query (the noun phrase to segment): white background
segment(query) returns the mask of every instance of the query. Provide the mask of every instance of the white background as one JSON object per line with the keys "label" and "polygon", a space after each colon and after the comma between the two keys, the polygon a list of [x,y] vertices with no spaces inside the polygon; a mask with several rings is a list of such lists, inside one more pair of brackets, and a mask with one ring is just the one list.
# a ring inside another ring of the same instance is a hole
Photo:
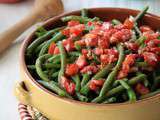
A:
{"label": "white background", "polygon": [[[19,50],[21,42],[28,33],[26,33],[20,37],[19,42],[14,43],[12,47],[9,48],[6,52],[1,55],[0,56],[0,120],[19,120],[18,112],[17,109],[17,105],[18,103],[13,94],[13,88],[15,81],[20,79],[19,74],[19,61],[18,63],[19,57]],[[156,14],[160,14],[160,10],[159,8],[160,4],[160,0],[63,0],[64,5],[65,9],[65,12],[68,11],[79,9],[85,7],[85,8],[92,7],[124,7],[137,9],[141,9],[146,5],[150,5],[150,9],[149,12]],[[8,5],[0,4],[0,32],[4,31],[7,28],[22,18],[27,14],[28,14],[30,9],[33,5],[34,0],[24,0],[24,2],[19,3],[11,5]]]}

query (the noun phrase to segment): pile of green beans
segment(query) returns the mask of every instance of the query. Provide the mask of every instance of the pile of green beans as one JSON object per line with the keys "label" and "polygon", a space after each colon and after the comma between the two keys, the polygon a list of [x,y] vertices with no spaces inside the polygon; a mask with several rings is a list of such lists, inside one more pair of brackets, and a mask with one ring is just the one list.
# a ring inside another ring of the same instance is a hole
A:
{"label": "pile of green beans", "polygon": [[[152,71],[153,72],[148,73],[141,70],[143,68],[148,68],[148,63],[142,60],[136,60],[134,66],[138,67],[141,71],[132,73],[128,76],[122,79],[117,79],[117,76],[121,68],[126,55],[132,52],[125,48],[123,43],[121,42],[113,46],[118,52],[118,58],[116,62],[107,64],[100,69],[94,74],[86,73],[81,73],[80,71],[75,75],[74,75],[69,78],[71,82],[75,84],[75,90],[74,94],[68,93],[66,89],[62,85],[62,76],[65,76],[67,74],[65,72],[68,64],[75,63],[78,57],[82,55],[81,51],[82,47],[76,44],[75,45],[75,50],[70,52],[66,50],[63,44],[63,40],[69,37],[61,32],[68,27],[66,26],[68,25],[48,30],[47,31],[44,27],[40,27],[35,34],[37,37],[33,42],[29,44],[26,50],[26,61],[27,67],[32,76],[34,77],[37,82],[49,90],[62,97],[66,97],[72,99],[84,102],[102,103],[104,104],[126,102],[134,102],[138,100],[147,98],[160,93],[160,75],[157,75],[160,73]],[[86,9],[82,9],[81,16],[76,16],[74,15],[62,17],[61,20],[64,22],[77,21],[81,24],[85,24],[85,29],[82,34],[83,35],[76,38],[74,38],[74,42],[78,40],[83,38],[83,36],[95,28],[92,26],[88,26],[88,22],[97,22],[102,23],[104,22],[97,17],[91,18],[89,16],[89,11]],[[144,16],[147,11],[149,7],[147,5],[137,16],[133,17],[134,21],[134,26],[132,30],[135,34],[133,39],[129,41],[133,41],[142,47],[146,38],[144,37],[139,29],[137,22]],[[148,94],[142,95],[137,94],[134,88],[139,83],[143,84],[151,91]],[[90,84],[92,80],[98,80],[103,79],[104,81],[103,85],[95,92],[90,89]],[[50,45],[54,42],[59,49],[59,53],[55,54],[49,54],[48,52]],[[113,26],[117,25],[122,24],[122,22],[114,18],[111,22]],[[102,65],[97,59],[95,55],[94,56],[95,63],[96,61],[98,65]],[[93,48],[87,47],[85,48],[89,50]],[[87,63],[92,62],[88,60]]]}

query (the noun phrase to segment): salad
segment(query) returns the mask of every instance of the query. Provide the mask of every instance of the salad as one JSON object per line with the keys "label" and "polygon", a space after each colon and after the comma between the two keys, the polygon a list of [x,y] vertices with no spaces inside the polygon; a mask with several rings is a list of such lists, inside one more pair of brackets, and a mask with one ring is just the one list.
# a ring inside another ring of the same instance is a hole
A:
{"label": "salad", "polygon": [[111,103],[134,102],[160,93],[160,72],[159,68],[160,54],[160,34],[158,30],[153,30],[151,26],[143,25],[139,26],[138,21],[144,16],[148,9],[148,5],[136,16],[130,16],[123,21],[115,19],[107,21],[102,21],[99,17],[90,18],[88,9],[82,9],[81,16],[74,16],[76,15],[62,17],[61,20],[67,25],[48,30],[41,26],[35,33],[36,39],[27,47],[25,57],[28,70],[36,81],[43,86],[53,92],[60,96],[84,102],[103,103]]}

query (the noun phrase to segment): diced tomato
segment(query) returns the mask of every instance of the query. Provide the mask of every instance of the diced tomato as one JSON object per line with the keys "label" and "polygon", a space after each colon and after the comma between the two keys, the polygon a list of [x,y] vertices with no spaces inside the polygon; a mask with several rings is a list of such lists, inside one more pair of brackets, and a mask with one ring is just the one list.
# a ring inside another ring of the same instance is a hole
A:
{"label": "diced tomato", "polygon": [[91,80],[91,83],[92,81],[95,85],[99,86],[102,86],[104,84],[104,80],[103,79],[99,80],[93,80],[95,79]]}
{"label": "diced tomato", "polygon": [[104,52],[105,54],[114,55],[114,57],[118,57],[118,51],[115,49],[108,49],[104,50]]}
{"label": "diced tomato", "polygon": [[92,26],[93,24],[93,22],[89,21],[87,24],[88,26]]}
{"label": "diced tomato", "polygon": [[62,30],[62,34],[68,37],[69,37],[70,33],[70,31],[67,27],[66,29]]}
{"label": "diced tomato", "polygon": [[158,37],[159,35],[160,37],[160,34],[158,33],[154,33],[146,32],[142,35],[146,37],[145,43],[147,43],[151,40],[157,39]]}
{"label": "diced tomato", "polygon": [[95,34],[94,34],[89,33],[85,35],[84,38],[85,42],[87,46],[96,46],[98,43],[98,36]]}
{"label": "diced tomato", "polygon": [[144,95],[149,93],[150,92],[149,89],[142,84],[140,83],[138,83],[135,88],[136,92],[141,95]]}
{"label": "diced tomato", "polygon": [[102,38],[98,39],[98,46],[99,48],[103,48],[104,49],[109,48],[109,39],[107,39],[103,37],[104,38],[100,37]]}
{"label": "diced tomato", "polygon": [[158,60],[158,59],[157,55],[151,52],[144,52],[143,55],[145,61],[152,66],[155,66],[157,64]]}
{"label": "diced tomato", "polygon": [[54,54],[59,54],[60,52],[58,47],[56,46],[54,50]]}
{"label": "diced tomato", "polygon": [[[71,26],[63,30],[62,29],[62,34],[67,36],[68,37],[75,37],[81,34],[84,29],[85,29],[85,25],[83,24],[79,24],[77,25]],[[76,24],[78,23],[73,23]],[[72,24],[72,23],[71,22],[71,24]]]}
{"label": "diced tomato", "polygon": [[70,28],[70,34],[74,35],[72,36],[77,36],[82,33],[82,32],[85,28],[85,25],[84,24],[80,24],[78,25],[77,25],[73,27]]}
{"label": "diced tomato", "polygon": [[80,24],[79,21],[72,20],[68,22],[68,26],[71,27],[75,26]]}
{"label": "diced tomato", "polygon": [[70,82],[71,81],[64,76],[61,76],[61,80],[60,83],[61,87],[65,88],[65,86],[68,86]]}
{"label": "diced tomato", "polygon": [[106,64],[115,62],[117,59],[117,57],[115,55],[111,54],[103,54],[101,55],[100,56],[100,62],[101,60],[102,64]]}
{"label": "diced tomato", "polygon": [[89,86],[90,90],[97,91],[98,88],[95,83],[91,82],[90,81]]}
{"label": "diced tomato", "polygon": [[139,46],[137,43],[131,42],[126,42],[124,43],[127,48],[134,51],[138,50]]}
{"label": "diced tomato", "polygon": [[52,42],[49,47],[48,52],[50,54],[54,54],[54,52],[56,45],[54,42]]}
{"label": "diced tomato", "polygon": [[85,67],[79,72],[84,73],[93,74],[97,72],[98,70],[98,68],[97,67],[92,65],[89,65]]}
{"label": "diced tomato", "polygon": [[69,94],[73,95],[75,92],[75,87],[76,87],[75,83],[72,82],[68,85],[70,86],[66,86],[66,90]]}
{"label": "diced tomato", "polygon": [[160,47],[153,47],[149,48],[149,51],[155,53],[160,53]]}
{"label": "diced tomato", "polygon": [[147,41],[146,44],[150,47],[154,47],[159,45],[160,44],[160,40],[156,39],[152,39],[154,40]]}
{"label": "diced tomato", "polygon": [[132,29],[134,26],[134,21],[131,19],[127,18],[124,23],[125,28],[128,29]]}
{"label": "diced tomato", "polygon": [[82,55],[85,55],[83,56],[87,57],[88,51],[87,49],[82,49],[81,51]]}
{"label": "diced tomato", "polygon": [[79,40],[74,42],[76,43],[74,44],[77,44],[81,46],[86,46],[86,44],[84,40]]}
{"label": "diced tomato", "polygon": [[118,31],[119,30],[117,30],[113,28],[112,29],[106,30],[104,31],[103,35],[106,39],[110,39],[111,36]]}
{"label": "diced tomato", "polygon": [[96,48],[93,50],[94,54],[99,55],[104,54],[104,49],[100,48]]}
{"label": "diced tomato", "polygon": [[104,80],[103,79],[101,80],[94,80],[94,79],[90,81],[89,86],[90,90],[97,91],[97,89],[103,85],[104,84]]}
{"label": "diced tomato", "polygon": [[71,80],[67,79],[66,77],[62,76],[61,79],[60,85],[61,83],[61,85],[67,92],[68,93],[72,95],[75,93],[75,85],[72,81],[71,83]]}
{"label": "diced tomato", "polygon": [[105,54],[101,54],[103,55],[100,55],[100,60],[102,64],[108,64],[109,62],[109,57],[108,59],[109,55]]}
{"label": "diced tomato", "polygon": [[117,78],[120,79],[121,79],[127,76],[131,68],[131,67],[134,63],[137,56],[137,54],[129,54],[129,56],[128,54],[122,64],[122,68],[120,72],[118,74]]}
{"label": "diced tomato", "polygon": [[114,62],[118,59],[118,51],[114,49],[104,49],[103,53],[105,53],[100,55],[100,59],[103,64],[106,64]]}
{"label": "diced tomato", "polygon": [[111,22],[103,22],[101,29],[103,30],[107,30],[113,28],[113,24],[112,26]]}
{"label": "diced tomato", "polygon": [[152,31],[153,33],[153,31],[149,26],[143,25],[144,26],[140,26],[140,30],[142,33],[145,32]]}
{"label": "diced tomato", "polygon": [[75,48],[74,43],[72,39],[68,38],[68,39],[63,40],[63,43],[62,41],[64,48],[65,46],[66,51],[68,51],[69,52],[74,50]]}
{"label": "diced tomato", "polygon": [[81,55],[81,57],[80,55],[76,61],[76,63],[79,69],[82,69],[85,65],[86,67],[87,63],[86,59],[84,55]]}
{"label": "diced tomato", "polygon": [[66,67],[66,69],[65,74],[69,76],[72,76],[77,74],[79,70],[79,69],[77,64],[68,64]]}
{"label": "diced tomato", "polygon": [[131,31],[132,30],[127,29],[123,29],[115,33],[111,36],[110,41],[111,43],[115,43],[124,42],[130,39],[132,34]]}
{"label": "diced tomato", "polygon": [[120,30],[124,29],[126,27],[122,24],[117,24],[119,25],[115,25],[114,28],[119,31]]}

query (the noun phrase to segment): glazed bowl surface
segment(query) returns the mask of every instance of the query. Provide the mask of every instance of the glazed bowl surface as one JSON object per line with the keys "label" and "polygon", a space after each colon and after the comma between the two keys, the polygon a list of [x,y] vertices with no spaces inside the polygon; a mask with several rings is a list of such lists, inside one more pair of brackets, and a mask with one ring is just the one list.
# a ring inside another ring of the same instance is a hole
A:
{"label": "glazed bowl surface", "polygon": [[[85,103],[60,97],[46,89],[36,82],[27,69],[25,61],[25,52],[27,47],[35,38],[35,31],[26,38],[21,47],[20,54],[20,64],[21,78],[21,82],[17,83],[15,87],[15,91],[14,91],[16,96],[22,103],[30,105],[36,108],[45,115],[51,120],[143,120],[141,119],[148,120],[160,120],[159,114],[160,110],[160,95],[156,95],[152,97],[142,100],[140,100],[134,103],[129,103],[107,104],[103,104]],[[131,15],[134,16],[140,11],[135,10],[120,8],[90,8],[89,11],[89,16],[92,17],[96,16],[101,18],[103,20],[110,20],[114,18],[119,19],[117,20],[123,21]],[[72,11],[74,12],[65,13],[59,16],[50,19],[43,24],[44,27],[48,29],[59,27],[65,25],[60,19],[61,17],[69,15],[80,15],[80,11]],[[140,22],[139,24],[149,25],[154,29],[160,28],[160,17],[152,14],[146,14]]]}

